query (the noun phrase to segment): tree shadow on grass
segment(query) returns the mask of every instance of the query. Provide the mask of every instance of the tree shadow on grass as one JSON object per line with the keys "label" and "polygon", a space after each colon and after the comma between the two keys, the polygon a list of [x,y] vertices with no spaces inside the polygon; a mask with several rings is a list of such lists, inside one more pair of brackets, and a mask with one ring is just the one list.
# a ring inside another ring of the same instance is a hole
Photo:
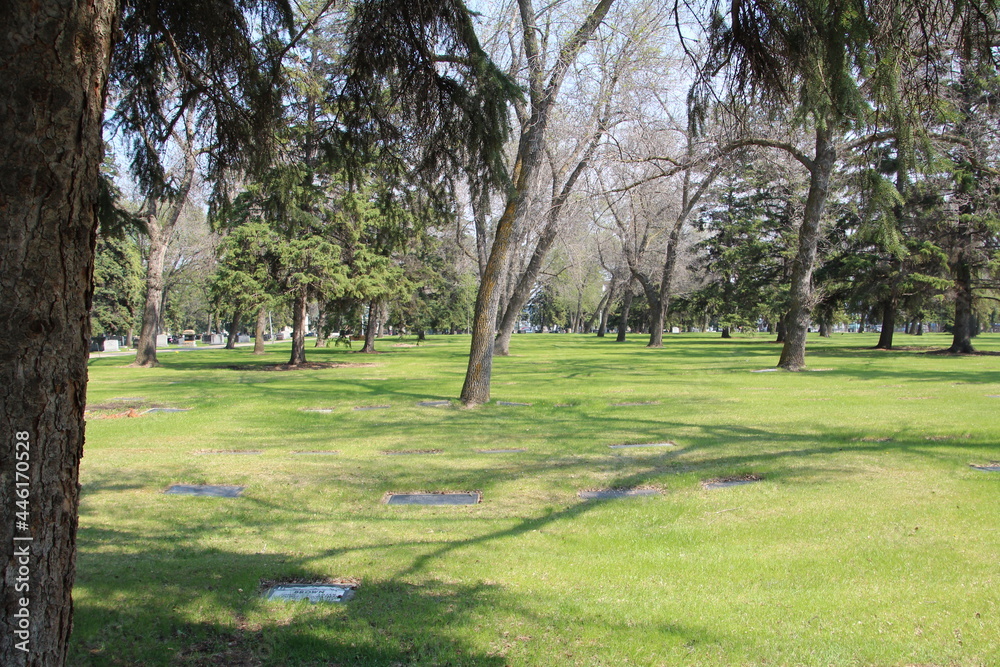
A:
{"label": "tree shadow on grass", "polygon": [[[279,580],[323,580],[334,574],[316,569],[316,560],[370,547],[335,547],[308,555],[292,553],[240,553],[204,546],[214,529],[211,521],[180,526],[166,521],[147,533],[84,526],[80,533],[79,574],[76,589],[76,620],[69,665],[468,665],[472,667],[496,667],[509,664],[507,654],[517,642],[507,639],[507,624],[545,627],[554,620],[540,617],[499,582],[445,582],[425,576],[431,563],[462,549],[479,547],[537,530],[553,522],[570,521],[610,500],[579,502],[567,508],[515,521],[515,525],[468,538],[440,542],[408,541],[379,545],[379,550],[412,546],[430,548],[388,579],[361,582],[353,601],[337,605],[277,602],[262,599],[261,582]],[[653,629],[680,645],[716,641],[705,629],[673,624]],[[260,511],[255,529],[259,532],[277,524],[273,513]],[[589,621],[605,632],[635,632],[629,627],[609,627],[606,617]]]}

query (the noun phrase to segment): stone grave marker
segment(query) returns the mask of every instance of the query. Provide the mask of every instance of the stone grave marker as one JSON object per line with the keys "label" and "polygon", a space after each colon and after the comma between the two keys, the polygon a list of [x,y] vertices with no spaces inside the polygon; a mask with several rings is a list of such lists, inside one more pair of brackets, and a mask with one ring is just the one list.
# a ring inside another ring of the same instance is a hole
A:
{"label": "stone grave marker", "polygon": [[604,489],[585,491],[581,491],[577,494],[579,498],[588,500],[595,499],[600,500],[611,499],[615,499],[627,497],[652,496],[661,494],[659,490],[647,488],[643,489],[637,488],[623,488],[619,489]]}
{"label": "stone grave marker", "polygon": [[497,405],[513,407],[529,407],[533,404],[527,403],[517,402],[501,401],[497,401]]}
{"label": "stone grave marker", "polygon": [[420,401],[416,404],[421,407],[445,407],[451,405],[451,401]]}
{"label": "stone grave marker", "polygon": [[331,408],[300,408],[300,411],[306,412],[326,414],[332,413],[334,410]]}
{"label": "stone grave marker", "polygon": [[438,454],[444,451],[440,449],[417,449],[415,450],[383,450],[382,453],[391,456],[414,455],[425,455]]}
{"label": "stone grave marker", "polygon": [[313,604],[320,603],[340,603],[350,601],[355,596],[355,587],[351,585],[329,584],[275,584],[264,593],[264,598],[269,600],[298,601],[306,600]]}
{"label": "stone grave marker", "polygon": [[752,484],[763,480],[760,476],[752,474],[747,475],[709,480],[702,483],[705,489],[717,489]]}
{"label": "stone grave marker", "polygon": [[293,451],[292,454],[299,455],[336,455],[341,452],[338,450],[303,450],[301,451]]}
{"label": "stone grave marker", "polygon": [[194,453],[201,455],[258,455],[262,454],[262,450],[201,450]]}
{"label": "stone grave marker", "polygon": [[365,411],[376,410],[387,409],[391,408],[391,405],[373,405],[369,406],[357,406],[352,409],[358,411]]}
{"label": "stone grave marker", "polygon": [[761,373],[776,372],[780,369],[776,368],[768,368],[764,369],[761,369],[749,371],[752,373]]}
{"label": "stone grave marker", "polygon": [[482,449],[476,450],[478,453],[489,454],[518,453],[528,451],[523,448],[500,448],[498,449]]}
{"label": "stone grave marker", "polygon": [[676,443],[665,441],[666,442],[630,444],[619,444],[609,445],[610,448],[615,449],[647,448],[668,447],[675,447]]}
{"label": "stone grave marker", "polygon": [[995,463],[990,465],[972,465],[970,466],[980,471],[987,472],[1000,472],[1000,463]]}
{"label": "stone grave marker", "polygon": [[172,413],[189,411],[191,408],[183,408],[161,407],[157,407],[153,408],[150,408],[144,411],[144,414],[153,413]]}
{"label": "stone grave marker", "polygon": [[440,493],[411,493],[407,494],[395,493],[388,494],[384,503],[392,505],[473,505],[481,503],[481,492],[464,492],[460,493],[450,492],[442,492]]}
{"label": "stone grave marker", "polygon": [[174,484],[163,492],[167,494],[220,497],[239,497],[246,487],[242,486],[216,485],[186,485]]}
{"label": "stone grave marker", "polygon": [[626,402],[614,403],[610,405],[613,407],[625,407],[644,406],[657,405],[659,401],[647,401],[645,402]]}

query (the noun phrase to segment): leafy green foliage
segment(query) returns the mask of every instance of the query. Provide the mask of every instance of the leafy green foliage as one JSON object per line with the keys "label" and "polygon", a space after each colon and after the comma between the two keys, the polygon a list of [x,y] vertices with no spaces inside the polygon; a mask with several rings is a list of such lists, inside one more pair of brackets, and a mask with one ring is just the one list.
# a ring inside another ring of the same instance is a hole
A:
{"label": "leafy green foliage", "polygon": [[760,319],[775,323],[783,315],[787,304],[787,287],[785,281],[795,230],[792,220],[794,206],[792,193],[787,189],[767,183],[764,165],[753,165],[720,181],[715,187],[717,199],[714,205],[705,208],[695,222],[696,227],[708,236],[696,246],[699,252],[698,265],[706,276],[706,284],[688,298],[689,302],[713,316],[721,326],[733,329],[745,328],[754,329]]}
{"label": "leafy green foliage", "polygon": [[98,238],[95,257],[93,306],[91,313],[92,330],[96,334],[124,334],[138,325],[137,316],[141,308],[145,293],[144,272],[139,247],[134,237],[125,234],[117,235],[100,234]]}

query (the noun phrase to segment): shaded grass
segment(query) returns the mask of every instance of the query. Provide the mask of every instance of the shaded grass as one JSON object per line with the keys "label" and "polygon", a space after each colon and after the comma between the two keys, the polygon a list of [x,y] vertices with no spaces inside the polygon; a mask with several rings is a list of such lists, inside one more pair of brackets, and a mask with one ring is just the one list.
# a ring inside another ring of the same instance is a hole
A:
{"label": "shaded grass", "polygon": [[[454,399],[461,390],[469,338],[440,336],[419,347],[399,349],[381,341],[384,354],[369,358],[340,349],[309,350],[310,362],[377,364],[272,373],[229,368],[273,365],[286,359],[286,344],[257,359],[242,349],[164,354],[159,369],[127,369],[120,357],[92,361],[89,401],[96,406],[120,397],[193,408],[190,412],[88,422],[72,664],[656,665],[661,664],[992,664],[1000,662],[999,476],[968,467],[998,459],[1000,368],[996,357],[955,357],[869,350],[876,338],[864,334],[810,340],[809,363],[823,373],[749,373],[776,364],[779,348],[766,339],[672,336],[660,350],[581,335],[515,336],[512,356],[495,360],[493,403],[475,410],[418,407],[420,401]],[[261,580],[360,578],[358,597],[342,607],[278,603],[259,598]],[[416,507],[380,505],[385,492],[483,490],[483,503],[474,506]],[[247,485],[240,499],[172,497],[160,492],[172,483]],[[664,495],[595,501],[576,498],[579,489],[659,487]],[[702,488],[702,480],[758,474],[762,483],[713,491]],[[677,442],[674,448],[611,450],[609,443]],[[196,456],[203,450],[262,450],[259,456]],[[905,338],[906,345],[947,346],[945,337]],[[385,456],[382,451],[443,450],[434,456]],[[476,449],[523,448],[523,453],[490,456]],[[976,346],[997,351],[1000,338],[983,336]],[[293,451],[331,449],[336,456],[291,455]],[[332,407],[331,414],[301,412],[303,407]],[[389,405],[388,410],[358,411],[364,405]]]}

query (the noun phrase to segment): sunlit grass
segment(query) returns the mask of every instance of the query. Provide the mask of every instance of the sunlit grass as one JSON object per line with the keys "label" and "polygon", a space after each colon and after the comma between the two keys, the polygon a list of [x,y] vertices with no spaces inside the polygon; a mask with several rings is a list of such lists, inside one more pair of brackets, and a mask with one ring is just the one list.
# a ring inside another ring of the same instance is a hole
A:
{"label": "sunlit grass", "polygon": [[[353,365],[302,371],[233,370],[229,367],[286,362],[287,346],[277,345],[262,359],[245,350],[166,353],[157,370],[127,368],[119,357],[91,361],[90,405],[128,398],[192,411],[88,421],[83,480],[73,664],[762,665],[987,665],[1000,663],[1000,475],[969,467],[999,459],[1000,358],[872,351],[874,336],[853,334],[810,340],[809,365],[826,372],[749,372],[774,367],[780,349],[765,336],[724,341],[709,335],[668,336],[662,350],[648,350],[639,336],[623,344],[584,335],[515,336],[511,355],[494,363],[493,399],[532,405],[426,408],[417,402],[457,398],[464,375],[468,337],[434,337],[420,347],[394,347],[395,339],[379,341],[380,354],[369,357],[338,349],[308,350],[310,360]],[[281,604],[260,599],[262,580],[360,579],[357,598],[344,605]],[[483,502],[477,506],[415,507],[382,505],[386,492],[482,490]],[[161,493],[170,483],[246,485],[242,498],[188,498]],[[660,496],[582,501],[580,489],[656,487]],[[764,478],[746,486],[707,491],[702,481],[750,473]],[[897,336],[903,346],[947,347],[946,336]],[[609,444],[666,442],[676,447],[611,450]],[[1000,351],[1000,337],[981,336],[977,348]],[[262,450],[260,455],[204,454],[204,450]],[[476,449],[525,448],[524,453],[482,454]],[[443,450],[438,454],[387,456],[399,450]],[[336,455],[295,453],[337,449]]]}

